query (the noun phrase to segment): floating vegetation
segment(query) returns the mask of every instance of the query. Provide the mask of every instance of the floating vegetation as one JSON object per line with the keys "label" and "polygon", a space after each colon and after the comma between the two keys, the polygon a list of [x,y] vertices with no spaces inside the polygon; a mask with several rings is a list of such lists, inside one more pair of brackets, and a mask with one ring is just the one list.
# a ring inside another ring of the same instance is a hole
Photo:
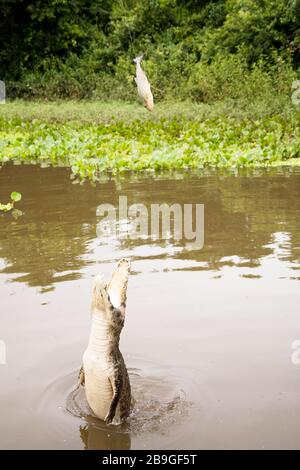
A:
{"label": "floating vegetation", "polygon": [[15,191],[11,193],[10,197],[11,201],[5,204],[1,203],[0,204],[0,213],[3,212],[11,212],[13,217],[16,219],[22,215],[23,215],[23,212],[19,210],[14,208],[15,203],[20,201],[22,197],[22,196],[19,192],[15,192]]}
{"label": "floating vegetation", "polygon": [[250,116],[210,116],[206,119],[182,115],[177,116],[173,113],[168,117],[161,117],[153,119],[140,119],[118,120],[114,118],[104,122],[89,122],[71,121],[57,122],[38,119],[24,120],[17,116],[11,117],[0,117],[0,164],[10,161],[70,167],[74,176],[80,179],[98,180],[104,174],[116,174],[128,171],[138,172],[143,171],[155,172],[209,167],[224,168],[274,166],[288,163],[300,165],[300,129],[298,117],[294,116],[290,119],[281,114],[267,115],[255,119]]}

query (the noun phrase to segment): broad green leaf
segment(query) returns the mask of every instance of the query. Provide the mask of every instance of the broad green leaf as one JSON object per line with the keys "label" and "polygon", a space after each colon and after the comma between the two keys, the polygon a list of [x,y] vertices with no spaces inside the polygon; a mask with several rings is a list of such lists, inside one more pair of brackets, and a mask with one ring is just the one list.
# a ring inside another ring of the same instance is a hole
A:
{"label": "broad green leaf", "polygon": [[12,201],[17,202],[19,202],[21,200],[22,196],[19,192],[13,192],[12,191],[11,196]]}

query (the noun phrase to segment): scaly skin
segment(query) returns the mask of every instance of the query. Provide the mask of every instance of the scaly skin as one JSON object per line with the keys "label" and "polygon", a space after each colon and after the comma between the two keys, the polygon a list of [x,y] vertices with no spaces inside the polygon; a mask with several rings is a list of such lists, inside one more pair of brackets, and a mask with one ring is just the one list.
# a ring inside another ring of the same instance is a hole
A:
{"label": "scaly skin", "polygon": [[128,260],[122,259],[113,275],[109,286],[105,284],[100,276],[95,279],[92,304],[92,324],[88,346],[83,356],[83,365],[79,374],[79,382],[85,386],[86,396],[89,406],[97,417],[103,420],[108,424],[115,418],[122,421],[129,415],[131,407],[131,394],[129,378],[122,354],[119,349],[119,340],[121,331],[124,325],[126,305],[126,296],[127,284],[130,266]]}

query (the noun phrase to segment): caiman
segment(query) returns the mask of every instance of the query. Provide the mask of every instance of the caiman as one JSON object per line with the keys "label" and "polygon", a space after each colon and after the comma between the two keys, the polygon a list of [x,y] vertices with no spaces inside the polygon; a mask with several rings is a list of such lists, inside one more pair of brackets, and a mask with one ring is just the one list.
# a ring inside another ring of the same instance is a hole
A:
{"label": "caiman", "polygon": [[83,363],[79,375],[79,383],[84,386],[88,403],[95,416],[109,424],[114,420],[119,423],[127,418],[131,410],[131,391],[129,377],[124,360],[119,348],[120,333],[124,326],[126,306],[126,295],[130,264],[126,259],[122,259],[118,264],[109,284],[105,283],[101,275],[95,277],[92,299],[92,321],[89,342],[83,356]]}

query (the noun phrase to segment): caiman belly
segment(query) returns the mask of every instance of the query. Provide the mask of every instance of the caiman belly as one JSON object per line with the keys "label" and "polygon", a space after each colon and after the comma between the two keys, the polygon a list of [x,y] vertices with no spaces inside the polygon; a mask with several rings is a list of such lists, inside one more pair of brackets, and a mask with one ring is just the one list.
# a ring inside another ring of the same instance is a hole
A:
{"label": "caiman belly", "polygon": [[108,413],[113,396],[113,392],[109,377],[109,364],[104,363],[103,359],[99,357],[87,349],[84,354],[83,359],[83,364],[85,376],[85,388],[87,401],[94,414],[100,419],[104,420]]}

